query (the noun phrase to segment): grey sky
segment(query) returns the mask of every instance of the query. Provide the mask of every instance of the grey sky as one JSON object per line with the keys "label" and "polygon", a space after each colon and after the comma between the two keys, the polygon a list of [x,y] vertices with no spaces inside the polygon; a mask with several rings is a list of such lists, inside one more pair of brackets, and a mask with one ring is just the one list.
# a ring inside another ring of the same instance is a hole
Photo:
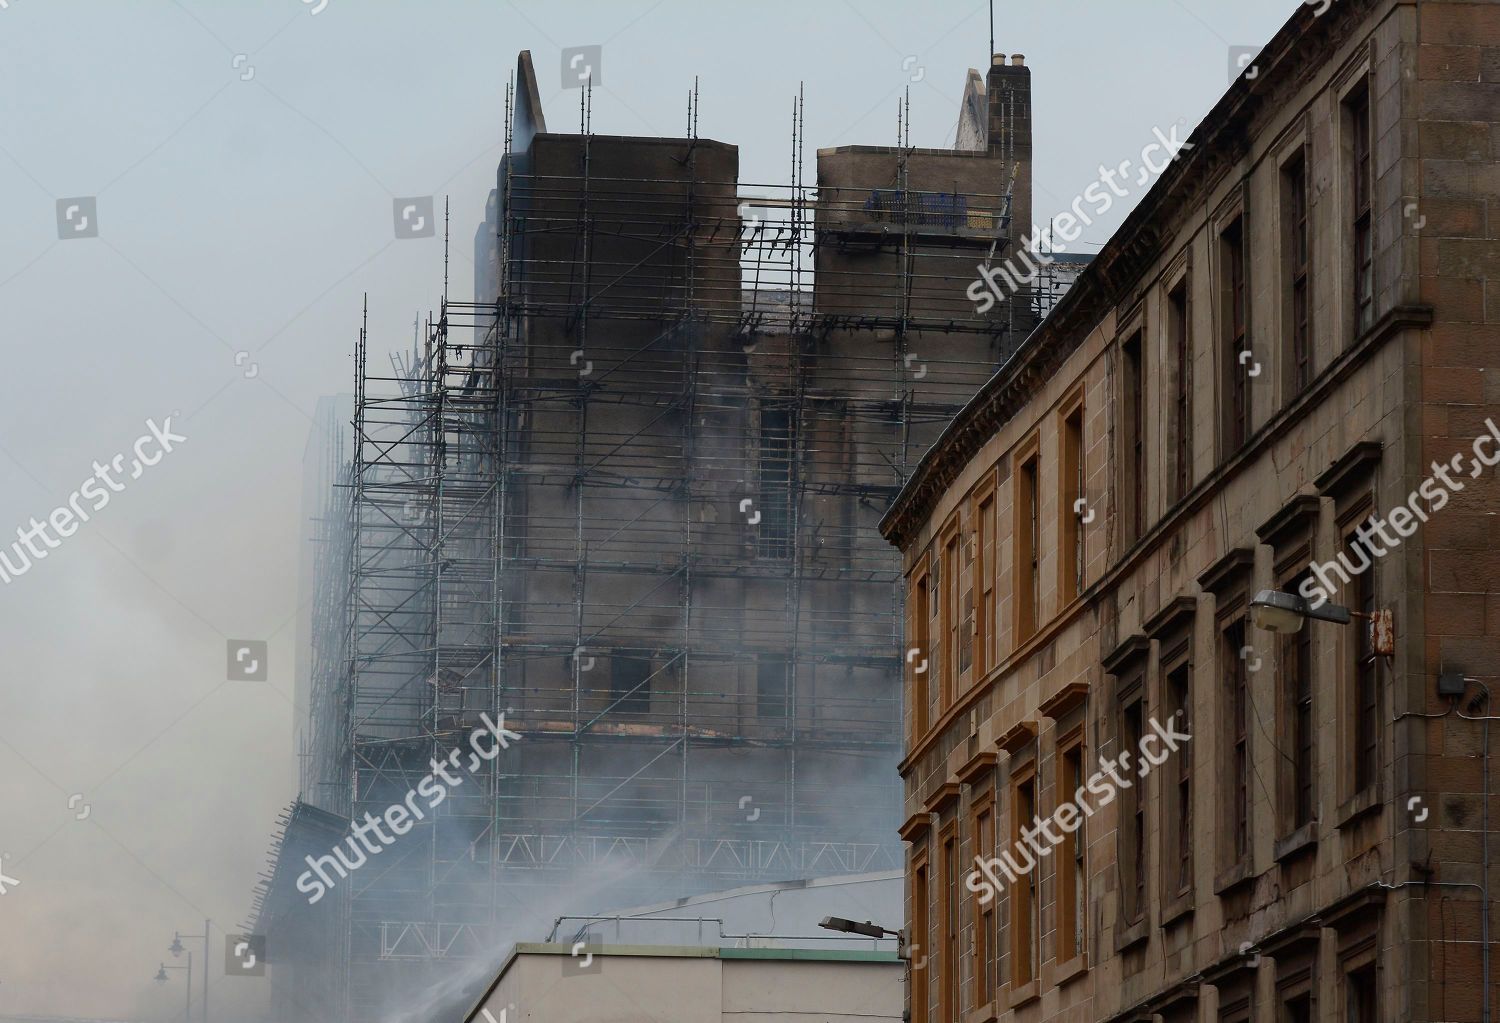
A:
{"label": "grey sky", "polygon": [[[410,341],[413,316],[434,307],[441,291],[441,238],[394,240],[392,198],[447,193],[453,202],[453,296],[469,298],[471,240],[501,152],[504,86],[519,49],[532,48],[550,128],[577,131],[579,91],[561,89],[560,47],[604,45],[591,122],[596,133],[683,135],[692,76],[700,76],[700,135],[740,145],[744,181],[782,183],[788,177],[790,100],[806,82],[808,181],[818,146],[895,143],[897,99],[910,79],[914,145],[950,145],[966,68],[985,67],[988,29],[985,3],[809,0],[738,4],[643,0],[526,2],[329,0],[319,14],[300,0],[12,0],[0,4],[0,256],[0,541],[64,503],[86,476],[169,415],[186,442],[125,487],[59,548],[0,590],[5,643],[0,710],[0,871],[22,881],[0,899],[0,1011],[168,1018],[181,1010],[182,974],[162,987],[149,983],[174,929],[197,931],[206,915],[225,931],[244,918],[277,811],[295,794],[291,709],[301,458],[316,397],[350,388],[361,292],[370,292],[373,359]],[[996,48],[1025,54],[1034,74],[1036,217],[1065,208],[1105,164],[1136,157],[1156,126],[1197,122],[1227,86],[1230,46],[1264,43],[1296,6],[1283,0],[996,3]],[[270,639],[269,682],[226,682],[228,638]],[[98,238],[58,239],[57,199],[95,195]],[[221,977],[222,940],[215,931],[213,1002],[254,1004],[254,980]],[[1135,193],[1083,237],[1097,248],[1139,195]]]}

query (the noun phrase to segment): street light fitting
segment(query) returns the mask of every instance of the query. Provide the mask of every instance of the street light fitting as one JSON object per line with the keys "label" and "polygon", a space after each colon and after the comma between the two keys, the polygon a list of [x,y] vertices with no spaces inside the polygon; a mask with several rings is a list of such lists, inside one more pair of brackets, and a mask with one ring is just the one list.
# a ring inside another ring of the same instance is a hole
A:
{"label": "street light fitting", "polygon": [[1352,618],[1349,609],[1326,601],[1314,605],[1298,594],[1269,589],[1259,591],[1250,602],[1252,620],[1257,628],[1280,634],[1290,634],[1298,632],[1306,619],[1334,622],[1338,624],[1348,624]]}
{"label": "street light fitting", "polygon": [[1395,653],[1395,638],[1392,610],[1379,608],[1369,613],[1357,611],[1326,601],[1313,604],[1298,594],[1275,590],[1260,590],[1249,603],[1252,621],[1257,628],[1279,634],[1294,634],[1301,629],[1304,621],[1309,619],[1346,625],[1355,617],[1368,622],[1370,649],[1376,656],[1393,657]]}
{"label": "street light fitting", "polygon": [[822,919],[818,925],[822,928],[841,933],[855,934],[875,938],[880,938],[888,936],[899,936],[899,932],[884,928],[869,921],[859,922],[843,918],[829,916]]}

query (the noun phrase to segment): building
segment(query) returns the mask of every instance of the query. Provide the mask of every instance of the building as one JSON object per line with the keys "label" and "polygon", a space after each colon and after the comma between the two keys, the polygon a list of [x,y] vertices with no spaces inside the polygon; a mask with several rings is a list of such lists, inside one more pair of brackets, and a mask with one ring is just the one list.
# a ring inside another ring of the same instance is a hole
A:
{"label": "building", "polygon": [[[1035,332],[926,453],[880,527],[902,552],[907,612],[905,815],[913,971],[911,1021],[1425,1021],[1492,1018],[1496,973],[1490,950],[1493,829],[1489,693],[1497,660],[1494,456],[1500,311],[1500,85],[1500,3],[1349,1],[1299,8],[1191,135],[1190,142]],[[1310,621],[1292,634],[1259,629],[1248,605],[1260,589],[1295,593],[1395,623]]]}
{"label": "building", "polygon": [[[900,628],[899,557],[879,535],[877,521],[922,453],[1036,323],[1055,288],[1044,275],[980,310],[964,293],[981,262],[1009,257],[1030,209],[1030,71],[1019,56],[991,60],[984,149],[848,146],[816,152],[816,185],[802,181],[801,98],[790,107],[793,180],[781,185],[741,185],[736,146],[702,138],[637,138],[548,131],[529,53],[522,53],[507,108],[506,151],[476,244],[476,302],[445,301],[415,350],[386,369],[368,325],[360,331],[348,467],[325,515],[329,585],[317,585],[301,783],[303,802],[354,823],[401,803],[473,730],[500,715],[521,738],[473,771],[370,868],[326,878],[318,905],[266,894],[283,934],[304,914],[323,954],[291,968],[268,946],[269,973],[288,1003],[364,1020],[475,969],[559,913],[682,896],[742,884],[899,868]],[[301,860],[268,873],[268,889],[309,880]],[[339,920],[331,939],[315,921]]]}
{"label": "building", "polygon": [[559,918],[543,943],[518,943],[495,976],[469,1000],[468,1021],[586,1021],[613,1012],[655,1020],[700,1023],[730,1019],[901,1020],[904,1001],[904,966],[891,939],[855,938],[818,929],[819,919],[832,915],[891,921],[900,915],[904,884],[900,871],[739,888],[596,916]]}
{"label": "building", "polygon": [[520,943],[511,951],[492,987],[464,1018],[464,1023],[517,1023],[521,1021],[588,1023],[602,1018],[647,1019],[661,1023],[737,1023],[760,1020],[804,1020],[819,1023],[898,1023],[902,1018],[903,962],[892,952],[822,949],[745,948],[700,946],[606,945],[577,956],[568,944]]}

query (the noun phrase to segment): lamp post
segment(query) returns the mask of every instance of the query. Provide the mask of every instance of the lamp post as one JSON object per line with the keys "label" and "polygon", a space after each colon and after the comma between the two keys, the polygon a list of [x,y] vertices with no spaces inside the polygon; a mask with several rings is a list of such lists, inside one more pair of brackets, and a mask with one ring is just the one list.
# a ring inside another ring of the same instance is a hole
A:
{"label": "lamp post", "polygon": [[163,962],[154,978],[157,983],[165,983],[168,979],[166,970],[187,970],[185,990],[186,1000],[184,1014],[184,1021],[191,1021],[191,993],[192,953],[188,952],[187,966],[168,966]]}
{"label": "lamp post", "polygon": [[[202,994],[201,1017],[202,1023],[208,1023],[208,972],[207,965],[209,961],[209,937],[211,929],[211,921],[205,918],[203,934],[199,935],[188,934],[184,935],[179,932],[174,932],[173,942],[167,949],[176,957],[180,957],[184,950],[181,939],[185,937],[190,939],[199,938],[203,940]],[[191,953],[188,958],[191,962]]]}

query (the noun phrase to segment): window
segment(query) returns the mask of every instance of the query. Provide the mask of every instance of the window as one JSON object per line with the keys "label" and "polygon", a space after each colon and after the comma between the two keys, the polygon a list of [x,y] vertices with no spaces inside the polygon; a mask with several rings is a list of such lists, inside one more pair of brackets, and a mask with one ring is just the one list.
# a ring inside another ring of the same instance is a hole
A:
{"label": "window", "polygon": [[961,588],[962,578],[960,555],[961,536],[954,530],[944,539],[940,577],[943,589],[942,629],[944,638],[944,649],[942,659],[942,680],[941,709],[950,705],[958,685],[960,637],[962,622],[959,612],[962,598]]}
{"label": "window", "polygon": [[948,665],[944,619],[941,615],[945,613],[942,584],[942,558],[939,554],[932,566],[929,587],[929,622],[927,630],[931,653],[926,675],[928,688],[932,690],[931,698],[941,701],[946,691],[944,676]]}
{"label": "window", "polygon": [[959,1008],[959,934],[960,930],[959,901],[961,886],[959,875],[958,844],[955,831],[951,825],[942,838],[942,876],[940,893],[942,897],[942,948],[939,964],[942,985],[940,1018],[945,1021],[957,1019]]}
{"label": "window", "polygon": [[760,514],[757,554],[765,558],[789,558],[792,553],[792,507],[793,423],[791,411],[787,409],[761,408],[759,445],[760,459],[758,510]]}
{"label": "window", "polygon": [[980,675],[998,663],[996,607],[996,578],[998,574],[996,559],[996,504],[992,489],[980,501],[976,517],[978,534],[977,543],[979,555],[975,571],[977,577],[976,586],[979,592],[978,618],[976,625],[978,648],[976,658]]}
{"label": "window", "polygon": [[1280,1023],[1313,1023],[1311,1000],[1311,995],[1305,993],[1289,999],[1283,1003],[1283,1009]]}
{"label": "window", "polygon": [[[1315,813],[1315,766],[1314,747],[1312,627],[1306,625],[1296,632],[1282,637],[1280,664],[1282,679],[1283,720],[1285,725],[1282,735],[1288,760],[1290,800],[1287,824],[1291,831],[1312,821]],[[1283,591],[1295,593],[1307,573],[1302,573],[1283,586]]]}
{"label": "window", "polygon": [[[1171,759],[1168,776],[1171,780],[1172,845],[1173,850],[1168,873],[1172,894],[1180,895],[1190,891],[1193,881],[1192,858],[1193,841],[1192,802],[1192,757],[1189,749],[1182,749]],[[1191,734],[1190,709],[1190,666],[1185,660],[1171,669],[1165,679],[1169,712],[1180,719],[1176,727]]]}
{"label": "window", "polygon": [[[1140,788],[1146,781],[1137,777],[1122,795],[1121,857],[1123,916],[1127,923],[1135,923],[1143,918],[1146,902],[1146,840],[1145,799]],[[1141,697],[1138,678],[1134,697],[1123,701],[1120,740],[1120,755],[1129,754],[1131,764],[1135,763],[1143,733],[1144,701]],[[1138,767],[1125,765],[1122,769],[1133,773]]]}
{"label": "window", "polygon": [[1191,347],[1188,305],[1188,285],[1185,279],[1168,295],[1168,335],[1173,354],[1172,368],[1174,452],[1173,497],[1180,500],[1192,486],[1191,444],[1192,409],[1191,404]]}
{"label": "window", "polygon": [[[1146,715],[1146,680],[1153,640],[1145,634],[1137,633],[1126,637],[1100,661],[1105,674],[1113,680],[1113,699],[1103,711],[1101,724],[1107,727],[1106,748],[1100,751],[1118,765],[1117,774],[1123,781],[1115,801],[1114,856],[1115,871],[1114,936],[1115,951],[1120,951],[1148,938],[1147,903],[1146,811],[1149,777],[1141,776],[1140,747]],[[1154,615],[1151,628],[1160,628]]]}
{"label": "window", "polygon": [[1354,272],[1353,289],[1356,333],[1361,333],[1373,325],[1373,225],[1371,195],[1371,139],[1369,94],[1367,86],[1362,86],[1347,102],[1351,144],[1352,239],[1353,243],[1352,264]]}
{"label": "window", "polygon": [[968,674],[973,666],[974,654],[974,640],[976,632],[975,613],[975,577],[977,536],[971,533],[960,541],[962,568],[958,582],[960,594],[959,605],[961,609],[958,636],[958,671],[960,675]]}
{"label": "window", "polygon": [[1016,599],[1017,617],[1016,640],[1018,646],[1037,631],[1040,599],[1040,574],[1039,455],[1033,454],[1021,464],[1016,477],[1016,527],[1015,531],[1017,587]]}
{"label": "window", "polygon": [[1376,1023],[1379,1017],[1378,1008],[1375,967],[1371,964],[1347,974],[1346,981],[1346,1015],[1347,1023]]}
{"label": "window", "polygon": [[[1023,987],[1039,975],[1040,914],[1039,881],[1040,863],[1037,863],[1011,886],[1011,932],[1012,976],[1014,985]],[[1021,832],[1036,819],[1036,781],[1034,773],[1027,773],[1015,782],[1013,790],[1012,813],[1012,843],[1017,848],[1022,848]]]}
{"label": "window", "polygon": [[651,662],[645,658],[613,656],[611,660],[611,693],[613,710],[628,713],[649,713],[651,694],[650,684],[651,672]]}
{"label": "window", "polygon": [[[995,962],[998,949],[997,916],[998,894],[985,903],[976,905],[976,918],[974,932],[974,972],[975,1006],[985,1006],[993,1000],[995,992]],[[975,857],[988,858],[995,855],[995,818],[992,798],[987,798],[976,811],[973,835]]]}
{"label": "window", "polygon": [[934,673],[930,665],[929,624],[931,611],[930,578],[924,571],[917,578],[913,587],[911,613],[912,631],[907,663],[911,678],[911,683],[914,742],[927,732],[931,693],[929,681]]}
{"label": "window", "polygon": [[1120,450],[1122,471],[1120,512],[1122,524],[1122,540],[1127,545],[1140,537],[1145,525],[1145,474],[1144,439],[1145,431],[1144,404],[1145,368],[1141,334],[1138,330],[1122,347],[1122,421]]}
{"label": "window", "polygon": [[909,953],[911,957],[911,1023],[928,1023],[929,1017],[929,943],[929,909],[930,889],[928,867],[925,854],[913,860],[912,878],[911,943]]}
{"label": "window", "polygon": [[1282,176],[1284,224],[1284,260],[1286,280],[1287,326],[1286,335],[1289,341],[1287,356],[1287,386],[1290,394],[1299,394],[1311,380],[1311,317],[1310,258],[1306,158],[1300,151],[1284,168]]}
{"label": "window", "polygon": [[[1275,1023],[1313,1023],[1321,1017],[1317,1014],[1318,966],[1320,955],[1322,927],[1319,922],[1305,924],[1288,930],[1262,946],[1262,954],[1269,956],[1275,964]],[[1324,1019],[1331,1014],[1324,1012]]]}
{"label": "window", "polygon": [[1238,451],[1250,435],[1250,399],[1248,365],[1241,362],[1241,353],[1248,348],[1245,243],[1242,217],[1236,217],[1220,235],[1222,281],[1221,286],[1224,338],[1224,367],[1226,387],[1225,457]]}
{"label": "window", "polygon": [[1084,590],[1084,547],[1079,500],[1084,498],[1083,411],[1080,405],[1067,412],[1062,424],[1061,463],[1059,473],[1062,488],[1059,520],[1061,527],[1061,543],[1060,605],[1067,605]]}
{"label": "window", "polygon": [[[1086,918],[1085,819],[1081,819],[1077,829],[1071,832],[1063,831],[1063,841],[1057,852],[1056,885],[1057,912],[1056,916],[1057,962],[1064,963],[1082,954],[1085,948]],[[1056,801],[1059,807],[1075,799],[1084,786],[1082,733],[1080,729],[1063,741],[1058,758]]]}
{"label": "window", "polygon": [[[1355,791],[1362,792],[1377,781],[1379,767],[1381,721],[1379,705],[1379,662],[1374,652],[1368,619],[1356,619],[1349,631],[1353,655],[1352,675],[1354,757],[1353,770]],[[1374,569],[1373,564],[1370,569],[1351,580],[1353,609],[1368,615],[1376,611]],[[1356,538],[1352,533],[1347,541],[1352,553]],[[1350,564],[1358,564],[1351,555]]]}
{"label": "window", "polygon": [[[1215,607],[1213,656],[1210,669],[1198,675],[1200,682],[1213,686],[1214,720],[1197,722],[1200,730],[1211,726],[1215,732],[1211,816],[1197,821],[1205,834],[1213,836],[1215,878],[1229,884],[1251,877],[1251,786],[1253,767],[1250,734],[1253,708],[1251,685],[1262,659],[1271,661],[1271,649],[1254,650],[1247,645],[1249,599],[1254,589],[1256,554],[1253,545],[1232,548],[1197,578],[1205,593],[1212,594]],[[1276,737],[1260,729],[1266,742],[1274,742]]]}
{"label": "window", "polygon": [[1217,1016],[1218,1023],[1252,1023],[1256,1019],[1254,1000],[1255,985],[1252,977],[1241,976],[1214,984],[1219,988],[1219,1008]]}
{"label": "window", "polygon": [[[1317,770],[1314,695],[1317,689],[1315,644],[1324,627],[1315,623],[1307,623],[1294,633],[1269,636],[1270,650],[1275,651],[1274,718],[1264,737],[1271,745],[1275,765],[1274,832],[1278,840],[1296,836],[1295,849],[1307,849],[1313,837],[1310,833],[1296,834],[1318,816]],[[1255,530],[1258,540],[1275,550],[1274,578],[1282,591],[1295,594],[1304,589],[1310,577],[1309,567],[1315,563],[1315,538],[1323,507],[1323,497],[1300,493]]]}
{"label": "window", "polygon": [[1221,662],[1226,666],[1225,723],[1227,774],[1230,792],[1228,800],[1230,847],[1234,863],[1244,862],[1249,852],[1250,820],[1250,802],[1248,734],[1249,690],[1248,666],[1242,653],[1245,649],[1245,620],[1240,618],[1229,623],[1223,631]]}
{"label": "window", "polygon": [[788,713],[787,699],[789,691],[789,662],[785,656],[764,654],[759,656],[757,666],[757,715],[762,718],[785,718]]}

